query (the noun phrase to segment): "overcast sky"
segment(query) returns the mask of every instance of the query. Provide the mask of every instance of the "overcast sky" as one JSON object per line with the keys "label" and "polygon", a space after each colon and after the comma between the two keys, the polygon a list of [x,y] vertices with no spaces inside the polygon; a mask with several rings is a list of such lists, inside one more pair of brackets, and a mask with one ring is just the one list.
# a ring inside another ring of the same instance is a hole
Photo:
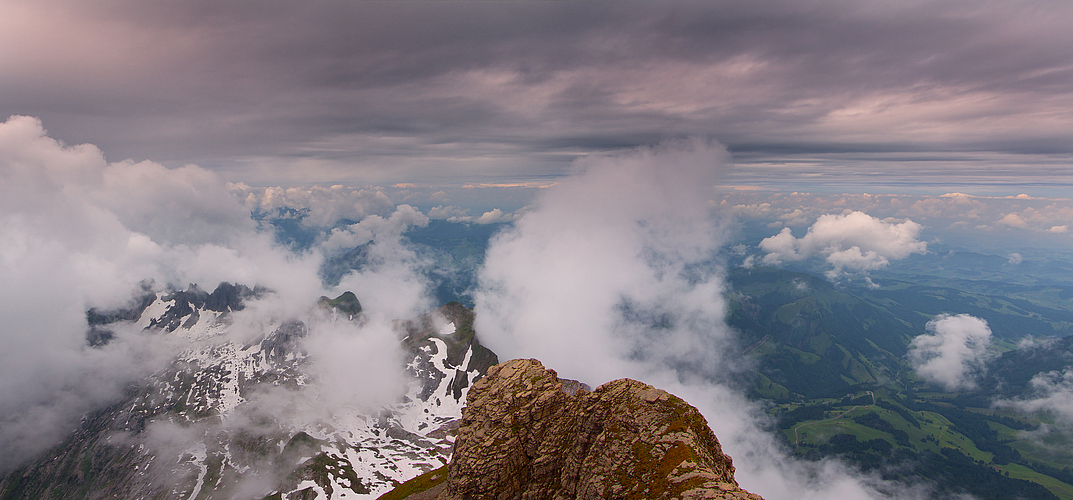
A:
{"label": "overcast sky", "polygon": [[729,185],[845,191],[1059,195],[1069,185],[1073,144],[1073,5],[1064,1],[956,1],[454,2],[214,2],[0,0],[0,115],[39,116],[51,136],[71,144],[93,143],[112,161],[152,159],[173,167],[192,162],[251,185],[383,185],[400,182],[448,185],[542,182],[561,177],[577,155],[656,143],[667,138],[697,136],[725,144],[733,156]]}

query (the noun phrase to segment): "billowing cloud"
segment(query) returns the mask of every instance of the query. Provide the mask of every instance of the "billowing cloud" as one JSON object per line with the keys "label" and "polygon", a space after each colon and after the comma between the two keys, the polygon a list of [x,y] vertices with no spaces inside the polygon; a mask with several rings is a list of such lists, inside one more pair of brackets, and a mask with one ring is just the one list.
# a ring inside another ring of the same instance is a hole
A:
{"label": "billowing cloud", "polygon": [[264,212],[270,215],[278,215],[280,209],[295,209],[304,211],[303,223],[314,226],[330,226],[343,219],[359,221],[370,215],[387,216],[394,208],[394,204],[382,190],[371,188],[357,188],[334,185],[327,188],[316,186],[306,188],[292,187],[285,189],[281,187],[254,188],[240,182],[227,184],[228,190],[240,197],[251,212]]}
{"label": "billowing cloud", "polygon": [[519,214],[497,208],[487,211],[476,217],[470,215],[468,210],[452,206],[439,206],[432,208],[429,212],[429,219],[442,219],[451,222],[470,222],[478,224],[483,224],[504,223],[512,221]]}
{"label": "billowing cloud", "polygon": [[987,322],[982,319],[965,314],[951,315],[944,314],[937,317],[927,323],[928,333],[915,337],[911,342],[908,356],[918,375],[932,383],[938,384],[949,390],[976,388],[976,379],[980,374],[987,357],[987,349],[991,342],[992,334]]}
{"label": "billowing cloud", "polygon": [[821,255],[832,267],[829,276],[836,276],[846,271],[865,271],[885,267],[891,259],[902,259],[913,253],[924,253],[927,243],[917,240],[922,226],[910,220],[897,223],[878,219],[862,212],[854,211],[846,214],[829,214],[820,216],[803,237],[795,238],[789,228],[785,228],[776,235],[762,240],[759,246],[766,254],[762,260],[768,264],[777,264],[784,261],[798,261]]}
{"label": "billowing cloud", "polygon": [[[390,321],[428,307],[427,285],[416,271],[416,257],[397,246],[401,227],[428,222],[426,217],[411,207],[401,206],[385,217],[369,216],[344,230],[353,243],[381,238],[366,270],[344,276],[341,286],[351,286],[371,312],[364,329],[318,320],[310,314],[319,295],[339,293],[340,289],[325,290],[319,278],[322,247],[297,255],[275,245],[271,234],[259,233],[249,211],[214,172],[194,166],[170,168],[151,162],[107,162],[100,150],[90,145],[67,146],[49,137],[38,119],[14,116],[0,125],[0,290],[0,450],[0,470],[7,469],[55,445],[67,433],[76,427],[82,414],[115,400],[124,388],[159,369],[189,344],[172,337],[118,326],[114,340],[95,348],[87,345],[87,308],[125,307],[144,281],[159,291],[195,283],[209,289],[224,281],[266,287],[274,292],[234,314],[233,336],[260,332],[266,323],[286,317],[305,318],[310,326],[307,349],[324,392],[359,399],[381,399],[401,379],[384,370],[394,359],[391,348],[398,345]],[[384,383],[358,386],[374,379]]]}
{"label": "billowing cloud", "polygon": [[[824,214],[843,214],[847,211],[859,211],[881,220],[908,219],[921,225],[918,240],[971,249],[978,252],[1005,255],[1014,252],[1025,254],[1025,242],[1036,248],[1067,249],[1070,243],[1068,228],[1073,218],[1073,199],[1032,197],[977,196],[954,192],[942,195],[870,194],[851,193],[827,194],[739,191],[727,192],[719,205],[721,209],[754,227],[766,226],[775,230],[759,236],[769,236],[786,226],[783,221],[801,215],[814,221]],[[1013,213],[1025,225],[1017,227],[998,222]]]}
{"label": "billowing cloud", "polygon": [[[482,291],[478,294],[479,328],[495,350],[533,354],[556,368],[586,379],[606,379],[627,369],[630,357],[660,365],[690,362],[704,367],[710,359],[694,359],[700,346],[726,336],[722,323],[721,280],[709,269],[688,267],[712,259],[723,240],[722,229],[711,220],[706,201],[713,195],[712,185],[724,163],[723,150],[698,141],[636,151],[621,157],[587,159],[581,166],[584,171],[542,194],[536,210],[515,221],[515,227],[494,239],[481,275]],[[608,363],[591,363],[562,350],[563,343],[574,343],[582,353],[610,349]],[[652,327],[670,321],[664,330]]]}
{"label": "billowing cloud", "polygon": [[467,210],[456,206],[441,206],[443,205],[434,207],[428,212],[428,216],[430,219],[454,221],[463,220],[469,217]]}
{"label": "billowing cloud", "polygon": [[714,262],[729,234],[711,210],[712,185],[720,178],[726,157],[721,148],[695,141],[642,149],[623,155],[594,157],[579,164],[577,173],[541,194],[533,208],[491,242],[476,298],[476,329],[501,358],[535,357],[564,376],[595,384],[626,376],[647,381],[679,395],[701,409],[737,467],[736,477],[745,488],[769,498],[869,498],[881,496],[868,481],[835,461],[803,462],[792,459],[764,427],[763,412],[722,381],[744,368],[732,331],[724,324],[723,269]]}
{"label": "billowing cloud", "polygon": [[996,222],[999,224],[1015,228],[1023,228],[1027,226],[1026,221],[1019,215],[1015,213],[1010,213],[1005,215],[1000,219]]}
{"label": "billowing cloud", "polygon": [[484,213],[473,222],[480,224],[488,224],[506,222],[513,220],[513,214],[504,212],[500,209],[497,208]]}
{"label": "billowing cloud", "polygon": [[378,215],[371,215],[354,224],[341,228],[332,229],[324,247],[329,250],[337,250],[341,248],[353,248],[370,242],[374,240],[389,237],[396,239],[412,225],[423,227],[428,226],[429,218],[413,207],[408,205],[400,205],[387,219]]}

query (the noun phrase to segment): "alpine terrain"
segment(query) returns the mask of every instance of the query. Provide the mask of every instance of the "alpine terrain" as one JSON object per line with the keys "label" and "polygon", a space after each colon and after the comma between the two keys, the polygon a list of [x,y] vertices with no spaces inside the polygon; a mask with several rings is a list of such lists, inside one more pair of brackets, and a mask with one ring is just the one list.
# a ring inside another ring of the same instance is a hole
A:
{"label": "alpine terrain", "polygon": [[[497,361],[496,356],[477,342],[472,331],[473,312],[455,302],[416,319],[394,324],[406,352],[405,370],[411,378],[407,393],[395,404],[374,410],[354,408],[308,418],[291,418],[295,403],[289,401],[311,386],[310,359],[301,342],[309,330],[304,322],[282,317],[263,323],[261,330],[246,334],[233,333],[235,313],[271,291],[223,282],[210,293],[194,285],[184,290],[155,290],[147,284],[128,309],[87,311],[89,347],[110,343],[117,328],[137,328],[172,339],[184,349],[168,366],[141,384],[130,386],[121,400],[83,417],[80,428],[41,458],[0,478],[0,498],[153,498],[160,499],[261,498],[280,499],[345,498],[375,498],[397,484],[447,463],[469,386]],[[361,303],[349,291],[334,299],[322,297],[315,318],[346,327],[364,322]]]}

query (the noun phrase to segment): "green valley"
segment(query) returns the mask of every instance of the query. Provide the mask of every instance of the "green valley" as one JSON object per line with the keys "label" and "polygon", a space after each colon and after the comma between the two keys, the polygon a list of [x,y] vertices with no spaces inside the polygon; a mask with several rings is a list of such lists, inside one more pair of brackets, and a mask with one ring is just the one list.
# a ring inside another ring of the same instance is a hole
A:
{"label": "green valley", "polygon": [[[980,498],[1073,498],[1073,453],[1068,452],[1070,436],[1044,414],[1019,412],[1015,405],[996,406],[996,401],[1014,399],[1027,394],[1033,375],[1073,366],[1073,337],[1056,338],[1067,333],[1071,318],[1067,308],[1014,296],[940,286],[901,275],[876,280],[878,287],[840,285],[810,274],[765,267],[733,269],[729,274],[728,323],[740,332],[744,352],[755,362],[747,382],[755,399],[766,401],[779,434],[798,456],[814,460],[835,456],[886,479],[926,478],[937,495],[968,493]],[[916,375],[907,357],[912,339],[924,333],[928,320],[942,314],[966,313],[985,319],[995,335],[986,372],[975,389],[950,392]],[[1037,339],[1018,350],[1018,342],[1025,338]]]}

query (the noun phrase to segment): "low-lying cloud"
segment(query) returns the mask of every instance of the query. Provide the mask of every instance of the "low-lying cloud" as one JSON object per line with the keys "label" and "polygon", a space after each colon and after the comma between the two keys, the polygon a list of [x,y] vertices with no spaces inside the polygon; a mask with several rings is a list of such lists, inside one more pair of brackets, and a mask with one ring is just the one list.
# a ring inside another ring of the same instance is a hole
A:
{"label": "low-lying cloud", "polygon": [[[518,220],[513,228],[492,241],[481,276],[482,290],[477,294],[478,328],[494,350],[535,356],[568,374],[589,380],[606,379],[618,373],[636,373],[639,366],[688,364],[704,368],[713,360],[698,358],[698,353],[719,353],[711,345],[725,340],[727,333],[721,322],[723,305],[720,270],[707,266],[725,239],[724,230],[710,217],[706,202],[713,194],[710,187],[724,162],[723,150],[701,143],[685,143],[639,151],[623,157],[589,159],[581,165],[583,172],[548,191],[538,202],[539,208]],[[606,352],[606,363],[590,363],[563,353],[569,344],[581,352]]]}
{"label": "low-lying cloud", "polygon": [[[844,214],[850,211],[864,212],[880,220],[911,220],[922,226],[919,240],[954,245],[1000,255],[1023,251],[1026,240],[1034,247],[1047,247],[1065,250],[1070,244],[1068,222],[1073,216],[1073,200],[1066,198],[1042,198],[1023,196],[977,196],[954,192],[942,195],[870,194],[821,194],[756,191],[734,191],[726,195],[719,207],[748,223],[764,225],[777,231],[785,227],[802,227],[826,214]],[[1001,223],[1014,213],[1023,224]]]}
{"label": "low-lying cloud", "polygon": [[[359,217],[361,222],[342,228],[323,240],[337,248],[371,242],[367,267],[342,277],[340,286],[325,290],[319,274],[327,244],[296,254],[276,244],[271,233],[259,230],[248,209],[215,173],[193,165],[173,169],[151,162],[108,162],[93,145],[67,146],[49,137],[38,119],[15,116],[0,124],[0,293],[0,419],[0,471],[8,469],[51,448],[76,427],[82,414],[117,400],[123,388],[159,370],[190,344],[165,335],[118,326],[111,342],[94,348],[87,345],[87,309],[125,307],[144,281],[160,292],[166,287],[185,288],[192,283],[209,289],[224,281],[266,288],[273,291],[234,315],[230,336],[262,335],[267,325],[289,318],[303,319],[310,327],[304,348],[310,355],[312,383],[330,398],[320,402],[321,409],[390,399],[402,383],[397,340],[390,322],[431,308],[427,281],[416,270],[420,262],[401,242],[402,231],[410,225],[427,223],[427,217],[405,205],[395,209],[374,193],[339,193],[332,189],[307,191],[323,199],[322,208],[310,209],[312,218]],[[316,298],[346,289],[354,290],[369,314],[363,324],[331,322],[315,315]],[[262,209],[282,206],[267,195],[244,199]]]}
{"label": "low-lying cloud", "polygon": [[431,209],[428,214],[430,219],[437,219],[446,220],[450,222],[470,222],[478,224],[485,224],[504,223],[512,221],[518,214],[506,212],[499,208],[495,208],[485,212],[478,216],[469,215],[468,210],[453,206],[438,206]]}
{"label": "low-lying cloud", "polygon": [[[477,325],[483,341],[503,358],[535,357],[564,376],[596,385],[619,377],[633,377],[667,389],[699,407],[734,460],[739,481],[745,488],[772,500],[783,498],[881,498],[880,481],[854,473],[837,461],[807,462],[795,460],[765,427],[764,413],[727,383],[729,376],[745,368],[734,334],[725,324],[724,269],[716,256],[730,233],[714,213],[713,188],[725,168],[726,154],[720,146],[692,140],[638,150],[618,156],[597,156],[578,163],[576,173],[540,195],[533,208],[491,242],[476,297]],[[884,491],[896,491],[900,487],[886,482]]]}
{"label": "low-lying cloud", "polygon": [[394,203],[382,190],[374,188],[358,188],[335,185],[328,187],[314,186],[306,188],[295,187],[285,188],[279,187],[255,188],[240,182],[225,185],[229,191],[242,199],[245,206],[250,212],[256,213],[279,214],[281,210],[294,209],[301,210],[304,216],[301,222],[313,226],[330,226],[343,219],[359,221],[370,215],[387,216],[394,210]]}
{"label": "low-lying cloud", "polygon": [[949,390],[976,388],[976,382],[987,358],[987,348],[991,344],[992,332],[985,320],[966,314],[951,315],[943,314],[928,322],[926,326],[929,333],[915,337],[910,344],[908,356],[917,374],[929,382],[937,384]]}
{"label": "low-lying cloud", "polygon": [[1037,412],[1048,413],[1055,417],[1056,421],[1066,427],[1073,427],[1073,368],[1066,368],[1065,370],[1040,373],[1034,376],[1030,382],[1034,393],[1023,398],[1012,400],[1003,400],[995,403],[999,406],[1013,407],[1025,412]]}
{"label": "low-lying cloud", "polygon": [[836,277],[846,272],[862,272],[886,267],[891,259],[902,259],[913,253],[922,253],[926,251],[926,243],[918,240],[921,226],[909,219],[898,223],[878,219],[858,210],[843,214],[827,214],[820,216],[803,237],[795,238],[789,228],[784,228],[776,235],[762,240],[759,246],[766,254],[762,261],[767,264],[778,264],[785,261],[799,261],[818,256],[823,257],[832,268],[826,273],[830,277]]}

